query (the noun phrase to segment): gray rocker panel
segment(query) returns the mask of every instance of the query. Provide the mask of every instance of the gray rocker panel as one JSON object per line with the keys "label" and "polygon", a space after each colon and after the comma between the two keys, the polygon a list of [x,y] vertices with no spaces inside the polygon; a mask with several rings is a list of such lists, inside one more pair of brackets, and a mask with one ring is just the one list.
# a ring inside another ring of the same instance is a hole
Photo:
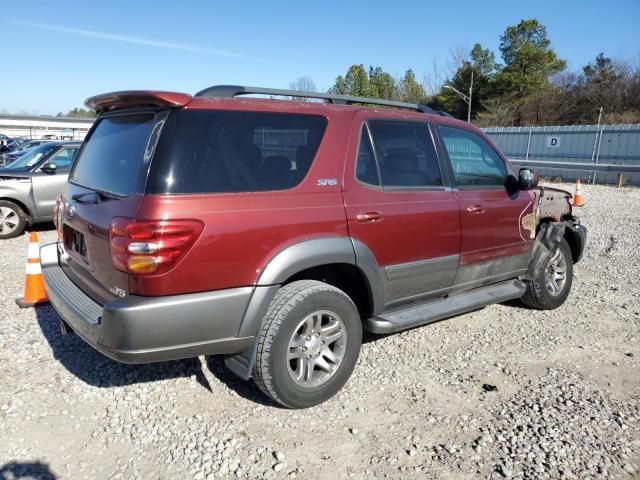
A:
{"label": "gray rocker panel", "polygon": [[521,297],[525,289],[524,283],[518,280],[511,280],[469,291],[443,299],[420,303],[383,314],[366,320],[364,324],[365,328],[373,333],[386,334],[400,331],[430,323],[473,310],[480,307]]}

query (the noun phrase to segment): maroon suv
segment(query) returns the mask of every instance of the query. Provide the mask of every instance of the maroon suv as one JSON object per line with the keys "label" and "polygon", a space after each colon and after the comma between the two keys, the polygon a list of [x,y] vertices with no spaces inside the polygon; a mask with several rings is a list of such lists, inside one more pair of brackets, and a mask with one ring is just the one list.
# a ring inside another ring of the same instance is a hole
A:
{"label": "maroon suv", "polygon": [[[346,383],[358,358],[363,328],[375,333],[397,332],[516,297],[533,308],[552,309],[562,305],[571,290],[573,264],[581,258],[587,233],[573,215],[568,192],[537,186],[537,176],[527,168],[516,171],[481,130],[423,106],[372,99],[246,87],[216,86],[194,95],[148,91],[128,91],[95,96],[86,102],[100,114],[80,150],[55,214],[59,241],[41,248],[43,271],[50,300],[68,326],[100,352],[121,362],[140,363],[216,354],[226,355],[226,366],[245,380],[252,377],[263,391],[284,406],[297,408],[315,405],[334,395]],[[324,102],[238,97],[255,94],[312,97]]]}

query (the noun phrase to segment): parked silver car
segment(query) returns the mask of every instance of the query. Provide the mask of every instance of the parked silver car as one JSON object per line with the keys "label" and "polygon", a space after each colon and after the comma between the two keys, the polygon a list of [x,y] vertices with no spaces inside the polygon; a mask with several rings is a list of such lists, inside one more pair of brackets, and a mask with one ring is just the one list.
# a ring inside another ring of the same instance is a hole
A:
{"label": "parked silver car", "polygon": [[23,155],[0,170],[0,240],[15,237],[21,234],[28,225],[49,221],[53,219],[54,208],[56,199],[65,184],[74,159],[80,146],[80,142],[48,142],[29,150]]}

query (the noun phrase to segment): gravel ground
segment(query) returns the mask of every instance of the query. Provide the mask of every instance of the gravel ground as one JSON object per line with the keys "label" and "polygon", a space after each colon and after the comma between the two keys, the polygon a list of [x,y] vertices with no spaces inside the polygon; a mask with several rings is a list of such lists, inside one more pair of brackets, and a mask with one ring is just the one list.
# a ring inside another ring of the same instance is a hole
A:
{"label": "gravel ground", "polygon": [[[275,406],[254,387],[226,372],[219,358],[134,366],[120,365],[101,356],[73,335],[59,335],[57,314],[49,307],[21,311],[13,304],[22,287],[27,237],[2,242],[0,260],[0,478],[255,478],[428,478],[449,479],[492,478],[640,478],[640,290],[638,286],[640,262],[640,189],[584,186],[587,205],[578,212],[590,233],[585,259],[576,266],[573,290],[566,305],[553,312],[537,312],[512,304],[495,306],[432,325],[388,337],[367,336],[356,371],[345,389],[327,403],[306,411],[288,411]],[[42,241],[54,240],[54,232],[41,231]]]}

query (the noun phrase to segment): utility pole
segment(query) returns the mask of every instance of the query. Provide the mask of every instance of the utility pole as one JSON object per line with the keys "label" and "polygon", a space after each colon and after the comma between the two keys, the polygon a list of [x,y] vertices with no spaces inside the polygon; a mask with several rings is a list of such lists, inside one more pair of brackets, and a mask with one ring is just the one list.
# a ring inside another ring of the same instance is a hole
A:
{"label": "utility pole", "polygon": [[472,97],[473,87],[474,75],[474,71],[472,68],[471,73],[471,77],[469,91],[469,95],[468,100],[469,98],[468,105],[468,123],[471,123],[471,117]]}
{"label": "utility pole", "polygon": [[471,69],[471,77],[469,89],[469,93],[470,94],[466,95],[458,90],[452,86],[448,85],[444,85],[443,88],[452,89],[456,94],[462,98],[464,102],[468,104],[468,112],[467,119],[468,123],[471,123],[471,119],[472,97],[473,91],[474,71],[475,70]]}

